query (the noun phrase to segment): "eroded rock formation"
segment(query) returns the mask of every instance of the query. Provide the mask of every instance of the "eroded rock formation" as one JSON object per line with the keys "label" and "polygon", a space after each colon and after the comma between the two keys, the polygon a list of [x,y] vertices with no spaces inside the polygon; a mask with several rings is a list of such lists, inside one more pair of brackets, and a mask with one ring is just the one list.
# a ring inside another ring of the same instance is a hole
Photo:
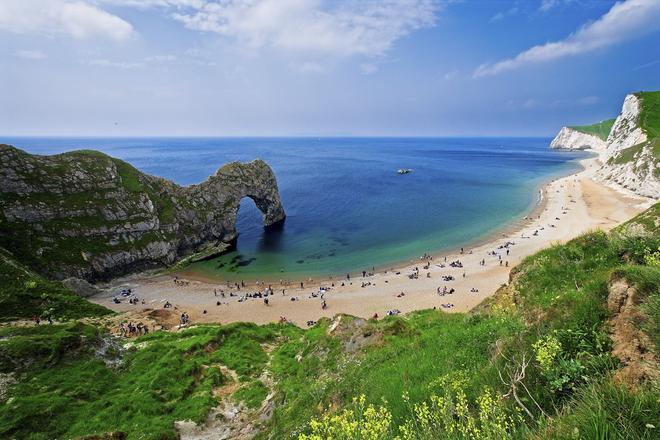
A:
{"label": "eroded rock formation", "polygon": [[604,151],[606,147],[606,142],[592,134],[584,133],[570,127],[563,127],[551,143],[550,147],[554,149],[585,150]]}
{"label": "eroded rock formation", "polygon": [[32,155],[8,145],[0,145],[0,245],[10,250],[22,260],[47,276],[60,279],[72,276],[93,281],[106,279],[143,269],[172,264],[185,256],[200,252],[208,257],[228,249],[237,236],[235,225],[240,202],[243,197],[250,197],[263,214],[266,228],[281,223],[285,217],[275,177],[270,167],[261,159],[246,163],[233,162],[223,166],[203,183],[184,187],[164,179],[142,173],[127,163],[95,151],[79,151],[51,156]]}
{"label": "eroded rock formation", "polygon": [[[577,128],[563,127],[551,143],[551,148],[578,150],[588,149],[598,153],[601,166],[594,177],[608,184],[630,191],[639,195],[656,199],[660,198],[660,140],[650,128],[658,125],[660,117],[655,102],[660,92],[644,92],[627,95],[624,101],[621,112],[613,123],[606,141],[595,135],[581,131]],[[644,110],[646,114],[642,117]]]}

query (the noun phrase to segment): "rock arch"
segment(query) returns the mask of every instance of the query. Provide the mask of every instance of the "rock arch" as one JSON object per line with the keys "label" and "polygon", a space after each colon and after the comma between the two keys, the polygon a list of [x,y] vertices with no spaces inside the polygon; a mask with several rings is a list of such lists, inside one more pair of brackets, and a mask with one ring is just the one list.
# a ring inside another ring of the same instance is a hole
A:
{"label": "rock arch", "polygon": [[175,263],[183,258],[197,259],[210,257],[228,248],[236,239],[236,218],[241,198],[250,197],[262,213],[265,228],[272,228],[282,224],[285,216],[275,176],[271,168],[261,159],[246,163],[233,162],[223,166],[203,183],[183,187],[165,179],[143,173],[124,161],[91,150],[77,151],[51,156],[32,155],[11,146],[0,144],[0,247],[11,248],[15,255],[40,273],[53,278],[77,277],[92,281],[105,280],[128,273]]}

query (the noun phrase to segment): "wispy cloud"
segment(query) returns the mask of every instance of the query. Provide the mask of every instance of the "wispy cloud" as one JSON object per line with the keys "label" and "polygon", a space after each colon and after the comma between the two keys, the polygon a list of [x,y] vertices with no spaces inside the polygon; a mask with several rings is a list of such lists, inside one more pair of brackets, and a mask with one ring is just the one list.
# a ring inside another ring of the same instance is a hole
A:
{"label": "wispy cloud", "polygon": [[642,70],[656,65],[660,64],[660,60],[657,60],[653,61],[646,63],[637,66],[632,69],[634,71]]}
{"label": "wispy cloud", "polygon": [[177,58],[175,55],[171,55],[167,54],[169,55],[157,55],[146,57],[145,60],[148,63],[166,63],[173,62],[177,60]]}
{"label": "wispy cloud", "polygon": [[35,33],[50,35],[66,35],[80,39],[97,36],[105,37],[115,40],[124,40],[130,37],[134,32],[132,25],[126,21],[91,4],[80,0],[1,0],[0,5],[0,31],[5,31],[22,34]]}
{"label": "wispy cloud", "polygon": [[660,0],[628,0],[623,2],[616,3],[608,12],[595,21],[587,24],[563,40],[535,46],[522,52],[515,57],[490,64],[483,64],[475,70],[474,77],[479,77],[495,75],[531,64],[550,61],[570,56],[574,56],[610,46],[660,29]]}
{"label": "wispy cloud", "polygon": [[542,0],[539,10],[543,12],[546,12],[554,8],[554,7],[558,5],[559,1],[560,0]]}
{"label": "wispy cloud", "polygon": [[444,73],[441,77],[445,80],[451,80],[458,77],[460,72],[456,69],[449,71]]}
{"label": "wispy cloud", "polygon": [[324,72],[324,68],[322,64],[316,62],[310,61],[305,61],[301,63],[295,63],[291,64],[291,68],[296,71],[300,73],[307,74],[314,74]]}
{"label": "wispy cloud", "polygon": [[379,70],[379,66],[377,64],[371,63],[364,63],[360,64],[360,70],[363,75],[370,75],[375,73]]}
{"label": "wispy cloud", "polygon": [[31,60],[41,60],[47,58],[47,56],[42,52],[38,50],[20,50],[15,53],[15,55],[19,58]]}
{"label": "wispy cloud", "polygon": [[145,63],[141,62],[114,61],[106,59],[93,59],[89,60],[85,60],[85,64],[92,66],[101,67],[107,67],[123,69],[130,69],[141,68],[145,67]]}
{"label": "wispy cloud", "polygon": [[111,60],[104,58],[94,58],[81,61],[90,66],[124,69],[138,69],[150,66],[160,66],[177,61],[177,56],[168,54],[166,55],[161,55],[149,56],[139,61],[121,61]]}
{"label": "wispy cloud", "polygon": [[444,0],[336,0],[327,2],[318,0],[104,0],[129,6],[142,7],[159,7],[167,9],[169,15],[189,29],[218,34],[250,47],[267,47],[297,51],[329,54],[378,56],[383,54],[399,39],[418,29],[433,26],[437,12]]}
{"label": "wispy cloud", "polygon": [[572,99],[549,99],[530,98],[519,100],[510,99],[504,103],[504,108],[509,111],[541,111],[555,109],[567,109],[593,106],[600,102],[600,97],[591,95]]}
{"label": "wispy cloud", "polygon": [[491,17],[490,22],[496,22],[501,21],[505,18],[510,16],[514,16],[518,14],[519,12],[519,8],[515,6],[505,11],[501,11],[497,13]]}

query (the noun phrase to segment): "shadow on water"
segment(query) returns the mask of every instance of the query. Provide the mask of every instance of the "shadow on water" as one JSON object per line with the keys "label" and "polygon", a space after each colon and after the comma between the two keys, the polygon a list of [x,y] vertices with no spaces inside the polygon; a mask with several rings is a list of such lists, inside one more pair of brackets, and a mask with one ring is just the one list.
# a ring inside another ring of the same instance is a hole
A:
{"label": "shadow on water", "polygon": [[282,250],[282,244],[284,236],[285,220],[282,221],[264,228],[263,229],[260,237],[257,243],[257,248],[259,252],[276,252]]}

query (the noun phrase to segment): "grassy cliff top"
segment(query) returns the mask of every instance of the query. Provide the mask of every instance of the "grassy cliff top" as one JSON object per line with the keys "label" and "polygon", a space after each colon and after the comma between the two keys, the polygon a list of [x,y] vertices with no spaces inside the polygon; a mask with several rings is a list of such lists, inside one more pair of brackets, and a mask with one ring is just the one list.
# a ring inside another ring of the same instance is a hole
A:
{"label": "grassy cliff top", "polygon": [[590,125],[576,126],[570,126],[571,129],[587,134],[594,135],[605,141],[607,138],[616,119],[608,119],[595,124]]}
{"label": "grassy cliff top", "polygon": [[646,133],[649,138],[649,140],[660,137],[660,91],[653,92],[642,92],[634,94],[641,99],[641,110],[639,120],[639,124]]}

